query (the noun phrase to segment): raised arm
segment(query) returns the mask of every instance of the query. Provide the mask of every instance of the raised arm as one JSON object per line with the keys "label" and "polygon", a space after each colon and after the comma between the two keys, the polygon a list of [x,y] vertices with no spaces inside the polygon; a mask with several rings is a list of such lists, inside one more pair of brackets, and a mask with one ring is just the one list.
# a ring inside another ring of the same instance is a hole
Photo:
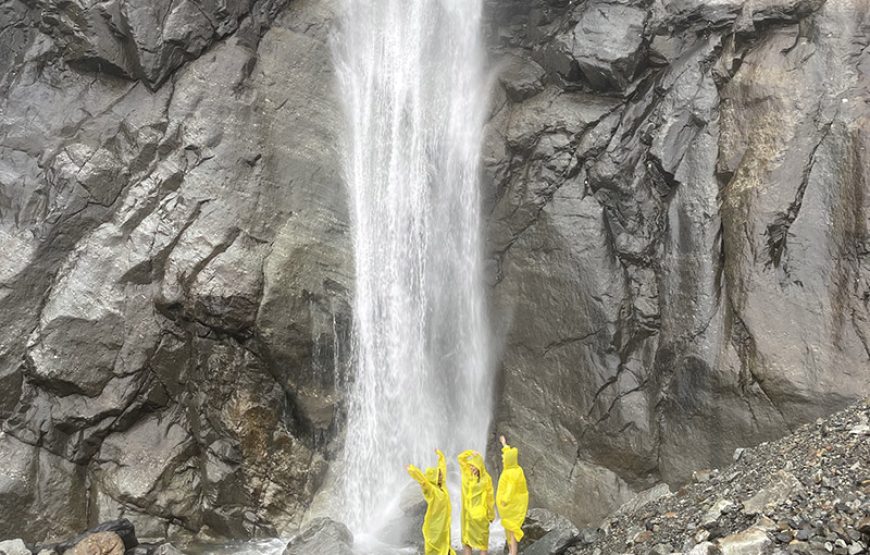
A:
{"label": "raised arm", "polygon": [[428,493],[428,491],[431,486],[425,476],[420,469],[412,465],[408,465],[406,469],[408,473],[413,479],[419,483],[423,491],[424,495]]}
{"label": "raised arm", "polygon": [[441,478],[446,484],[447,476],[447,470],[446,459],[443,453],[440,449],[436,449],[436,453],[438,457],[438,469],[441,474]]}

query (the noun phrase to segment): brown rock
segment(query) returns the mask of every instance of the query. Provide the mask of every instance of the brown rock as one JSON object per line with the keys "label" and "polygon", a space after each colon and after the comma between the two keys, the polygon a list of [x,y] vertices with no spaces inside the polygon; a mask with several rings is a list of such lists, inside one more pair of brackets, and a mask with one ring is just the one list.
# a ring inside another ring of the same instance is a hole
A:
{"label": "brown rock", "polygon": [[71,549],[67,550],[63,555],[124,555],[125,551],[124,543],[120,536],[113,532],[100,532],[86,537],[77,544]]}
{"label": "brown rock", "polygon": [[645,530],[638,533],[634,536],[632,540],[634,544],[647,543],[653,539],[653,534],[650,530]]}

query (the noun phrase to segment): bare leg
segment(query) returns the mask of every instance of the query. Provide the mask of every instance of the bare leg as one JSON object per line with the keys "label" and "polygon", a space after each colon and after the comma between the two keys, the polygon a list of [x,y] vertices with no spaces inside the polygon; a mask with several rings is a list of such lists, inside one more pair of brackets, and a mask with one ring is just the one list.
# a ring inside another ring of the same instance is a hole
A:
{"label": "bare leg", "polygon": [[514,532],[508,532],[509,546],[509,551],[510,555],[518,555],[518,545],[513,533]]}
{"label": "bare leg", "polygon": [[488,550],[481,550],[480,553],[480,555],[488,555]]}
{"label": "bare leg", "polygon": [[472,555],[472,548],[468,545],[463,545],[463,555]]}

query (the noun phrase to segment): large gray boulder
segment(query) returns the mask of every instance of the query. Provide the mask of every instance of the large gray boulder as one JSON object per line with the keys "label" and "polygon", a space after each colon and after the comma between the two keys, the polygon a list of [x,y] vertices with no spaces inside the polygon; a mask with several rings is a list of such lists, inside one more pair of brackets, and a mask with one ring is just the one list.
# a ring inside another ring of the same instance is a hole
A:
{"label": "large gray boulder", "polygon": [[638,4],[625,0],[593,0],[581,5],[577,23],[572,32],[572,40],[571,53],[586,81],[596,89],[624,89],[631,81],[638,66],[644,55],[644,28],[649,12]]}
{"label": "large gray boulder", "polygon": [[29,550],[21,539],[0,541],[0,555],[31,555],[31,551]]}
{"label": "large gray boulder", "polygon": [[557,555],[563,553],[567,547],[581,541],[581,535],[580,530],[564,517],[543,509],[533,508],[528,511],[526,519],[523,525],[524,536],[519,546],[520,552],[526,555]]}
{"label": "large gray boulder", "polygon": [[345,525],[327,518],[317,518],[309,523],[303,531],[288,543],[283,555],[308,555],[316,553],[327,553],[337,555],[353,555],[352,545],[354,537]]}

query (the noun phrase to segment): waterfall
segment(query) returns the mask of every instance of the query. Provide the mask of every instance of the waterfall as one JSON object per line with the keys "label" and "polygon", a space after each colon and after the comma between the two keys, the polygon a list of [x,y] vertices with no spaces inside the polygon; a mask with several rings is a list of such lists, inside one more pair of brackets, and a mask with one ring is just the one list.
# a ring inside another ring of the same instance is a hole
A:
{"label": "waterfall", "polygon": [[457,452],[473,447],[483,452],[491,414],[492,385],[484,288],[479,174],[480,154],[488,91],[484,83],[480,0],[343,0],[344,13],[333,44],[340,94],[346,119],[343,165],[350,197],[355,260],[354,369],[348,388],[348,420],[342,472],[344,517],[352,528],[370,530],[381,521],[408,478],[403,465],[435,466],[435,447],[444,449],[453,468]]}

